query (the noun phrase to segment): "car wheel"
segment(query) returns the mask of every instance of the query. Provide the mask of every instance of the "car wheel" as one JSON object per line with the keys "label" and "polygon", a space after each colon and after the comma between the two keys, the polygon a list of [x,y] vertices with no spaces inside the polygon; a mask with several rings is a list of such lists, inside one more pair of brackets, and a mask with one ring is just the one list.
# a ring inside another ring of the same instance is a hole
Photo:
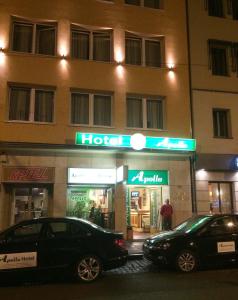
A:
{"label": "car wheel", "polygon": [[186,272],[188,273],[196,270],[197,266],[197,259],[194,253],[188,250],[184,250],[177,256],[176,261],[176,267],[179,271]]}
{"label": "car wheel", "polygon": [[85,282],[91,282],[97,279],[101,273],[102,271],[102,266],[99,258],[93,255],[88,255],[79,259],[79,260],[76,265],[76,276],[78,280]]}

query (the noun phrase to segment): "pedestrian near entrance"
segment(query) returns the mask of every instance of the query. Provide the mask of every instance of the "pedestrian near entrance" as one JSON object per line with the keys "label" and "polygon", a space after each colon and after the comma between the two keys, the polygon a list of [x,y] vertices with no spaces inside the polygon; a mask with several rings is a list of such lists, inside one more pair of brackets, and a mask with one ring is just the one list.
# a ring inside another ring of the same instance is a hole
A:
{"label": "pedestrian near entrance", "polygon": [[170,204],[169,199],[166,199],[164,206],[163,204],[160,210],[160,214],[162,218],[162,230],[171,230],[172,228],[172,219],[173,209],[171,205]]}
{"label": "pedestrian near entrance", "polygon": [[94,222],[95,220],[96,205],[95,201],[93,201],[92,204],[92,206],[89,213],[89,221]]}

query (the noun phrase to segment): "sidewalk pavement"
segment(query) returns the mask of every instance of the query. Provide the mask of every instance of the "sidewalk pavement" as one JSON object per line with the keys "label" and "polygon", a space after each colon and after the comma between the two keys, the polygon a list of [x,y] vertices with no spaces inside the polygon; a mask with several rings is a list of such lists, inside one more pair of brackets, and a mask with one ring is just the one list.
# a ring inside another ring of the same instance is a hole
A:
{"label": "sidewalk pavement", "polygon": [[145,239],[138,239],[134,240],[126,240],[125,242],[125,246],[128,251],[129,259],[142,259],[143,257],[143,252],[142,248],[144,240]]}

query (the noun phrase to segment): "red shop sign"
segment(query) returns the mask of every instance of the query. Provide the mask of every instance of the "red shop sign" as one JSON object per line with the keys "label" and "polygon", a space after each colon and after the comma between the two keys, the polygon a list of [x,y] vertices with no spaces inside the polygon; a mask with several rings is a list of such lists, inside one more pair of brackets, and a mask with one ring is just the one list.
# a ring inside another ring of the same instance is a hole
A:
{"label": "red shop sign", "polygon": [[4,168],[3,169],[3,182],[36,182],[49,183],[53,183],[54,181],[54,168],[50,167],[6,167]]}

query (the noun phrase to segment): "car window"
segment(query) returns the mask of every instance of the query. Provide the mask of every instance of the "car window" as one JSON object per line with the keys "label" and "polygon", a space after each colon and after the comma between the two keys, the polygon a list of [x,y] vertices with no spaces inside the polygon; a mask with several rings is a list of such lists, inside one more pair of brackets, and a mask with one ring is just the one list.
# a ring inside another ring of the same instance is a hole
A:
{"label": "car window", "polygon": [[42,223],[32,223],[34,224],[29,224],[20,226],[16,228],[7,235],[8,239],[11,240],[30,240],[38,238],[40,234],[42,227]]}
{"label": "car window", "polygon": [[211,235],[217,235],[233,233],[236,226],[234,219],[231,217],[222,217],[218,219],[217,219],[213,222],[212,222],[208,228],[208,233]]}
{"label": "car window", "polygon": [[180,224],[174,228],[172,229],[175,231],[187,233],[193,232],[199,229],[200,228],[207,222],[211,219],[211,216],[198,216],[190,218],[189,219]]}
{"label": "car window", "polygon": [[76,223],[71,223],[70,226],[70,230],[72,235],[78,235],[87,234],[85,233],[90,232],[90,230],[86,230],[86,228],[80,224]]}
{"label": "car window", "polygon": [[49,225],[48,231],[47,235],[53,237],[65,237],[70,235],[70,224],[67,222],[59,221],[61,222],[50,222]]}

